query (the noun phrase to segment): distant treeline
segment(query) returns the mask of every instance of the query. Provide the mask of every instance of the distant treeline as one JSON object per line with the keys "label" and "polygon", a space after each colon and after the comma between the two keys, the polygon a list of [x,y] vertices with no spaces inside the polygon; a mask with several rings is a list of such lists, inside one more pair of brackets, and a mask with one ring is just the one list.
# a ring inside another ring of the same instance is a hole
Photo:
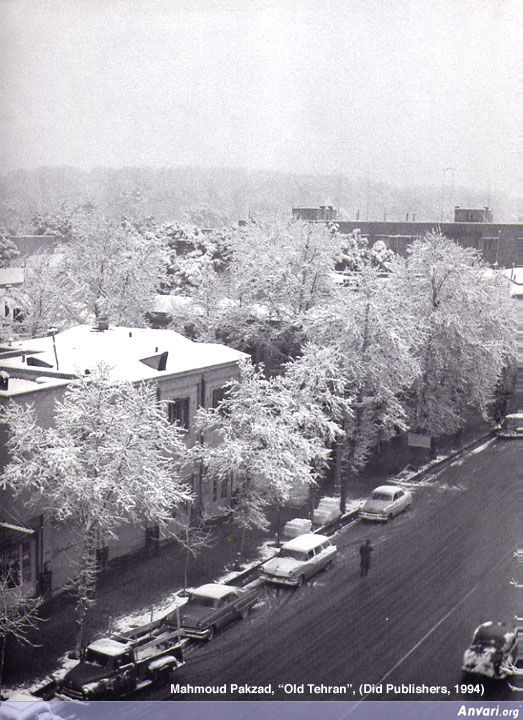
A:
{"label": "distant treeline", "polygon": [[455,187],[452,199],[447,188],[445,197],[435,174],[435,187],[403,187],[340,175],[289,174],[271,171],[251,171],[241,168],[211,168],[189,167],[154,168],[96,168],[89,171],[71,167],[46,167],[32,170],[16,170],[0,176],[0,224],[14,233],[34,231],[32,220],[35,214],[69,210],[86,203],[94,205],[98,211],[108,217],[141,218],[151,216],[160,223],[169,220],[192,223],[201,227],[219,227],[252,217],[274,218],[287,214],[292,206],[312,206],[331,204],[339,208],[341,217],[346,219],[405,220],[407,213],[418,221],[439,221],[443,210],[443,220],[452,220],[453,205],[480,207],[489,203],[493,209],[495,222],[514,222],[514,198],[492,195],[490,199],[482,192]]}

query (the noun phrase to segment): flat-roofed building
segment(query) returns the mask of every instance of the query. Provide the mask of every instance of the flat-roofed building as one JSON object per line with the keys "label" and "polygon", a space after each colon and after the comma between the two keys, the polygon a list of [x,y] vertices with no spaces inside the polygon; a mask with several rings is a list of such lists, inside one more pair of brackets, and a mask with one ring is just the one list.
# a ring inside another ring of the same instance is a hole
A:
{"label": "flat-roofed building", "polygon": [[[110,367],[110,376],[136,384],[153,382],[158,400],[165,403],[165,411],[170,421],[179,423],[186,431],[186,441],[189,446],[198,440],[194,431],[194,418],[198,407],[215,407],[223,396],[225,384],[239,376],[239,361],[247,355],[223,345],[211,343],[196,343],[171,330],[143,328],[112,327],[101,332],[83,324],[48,337],[13,342],[0,348],[0,407],[9,402],[30,403],[34,406],[38,423],[45,427],[53,426],[55,402],[62,399],[69,383],[80,376],[89,376],[101,362]],[[29,510],[28,498],[13,495],[7,491],[0,491],[0,571],[17,568],[19,582],[28,593],[38,590],[48,593],[60,592],[70,577],[73,560],[77,551],[74,535],[66,527],[53,523],[37,507]],[[157,526],[143,529],[131,524],[121,526],[118,538],[100,549],[105,562],[143,550],[160,538]],[[196,506],[210,510],[219,505],[227,504],[235,488],[229,483],[218,483],[208,480],[196,468],[186,476],[196,498]],[[3,466],[8,460],[5,443],[5,428],[0,436],[0,461]]]}

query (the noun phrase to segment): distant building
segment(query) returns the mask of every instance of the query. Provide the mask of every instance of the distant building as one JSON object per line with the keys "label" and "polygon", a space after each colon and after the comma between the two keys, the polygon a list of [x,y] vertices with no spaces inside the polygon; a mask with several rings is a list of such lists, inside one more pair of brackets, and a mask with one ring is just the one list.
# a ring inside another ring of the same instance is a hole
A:
{"label": "distant building", "polygon": [[454,218],[454,222],[479,223],[493,223],[493,216],[492,212],[488,207],[480,208],[462,208],[459,206],[455,206]]}
{"label": "distant building", "polygon": [[[488,264],[503,267],[523,266],[523,234],[520,224],[493,223],[493,215],[488,207],[477,209],[467,209],[456,206],[455,213],[455,221],[442,223],[408,221],[409,212],[405,221],[362,221],[358,219],[354,221],[337,220],[337,211],[328,206],[333,211],[335,220],[342,234],[349,234],[355,230],[360,230],[361,234],[366,237],[371,246],[379,239],[395,252],[401,255],[406,255],[406,249],[416,238],[423,237],[429,232],[438,231],[463,246],[478,250]],[[299,218],[313,222],[328,222],[322,214],[323,207],[318,208],[292,208],[293,218]]]}
{"label": "distant building", "polygon": [[327,206],[292,208],[292,215],[293,219],[301,220],[311,222],[327,222],[336,221],[338,216],[337,209],[330,205],[325,205]]}
{"label": "distant building", "polygon": [[55,237],[50,235],[11,235],[10,239],[20,253],[6,262],[5,267],[0,268],[0,334],[4,335],[9,333],[10,324],[14,321],[21,311],[19,298],[11,290],[23,285],[25,277],[25,269],[28,257],[54,251],[57,241]]}
{"label": "distant building", "polygon": [[[49,337],[16,342],[0,347],[0,407],[8,402],[33,403],[39,424],[47,428],[53,424],[55,402],[63,397],[69,383],[80,375],[88,375],[101,361],[110,367],[114,377],[137,383],[144,381],[155,385],[158,401],[165,401],[167,416],[171,422],[178,422],[187,432],[186,441],[189,446],[197,441],[194,429],[194,417],[198,407],[215,407],[223,397],[224,385],[239,375],[238,362],[245,354],[219,344],[195,343],[171,330],[113,327],[100,333],[87,326],[78,326]],[[28,594],[40,591],[49,594],[60,592],[71,575],[72,562],[77,552],[76,539],[66,527],[52,523],[39,507],[29,508],[28,498],[12,496],[10,492],[0,490],[0,573],[14,567],[18,570],[19,583]],[[154,546],[160,538],[158,526],[145,529],[132,525],[123,525],[116,540],[99,549],[104,562]],[[227,503],[234,490],[232,482],[222,483],[204,478],[198,467],[187,478],[200,506],[209,509]],[[6,464],[5,429],[0,436],[0,465]]]}
{"label": "distant building", "polygon": [[24,266],[28,256],[42,254],[49,251],[52,252],[55,248],[58,242],[57,238],[52,235],[11,235],[10,238],[17,248],[20,254],[17,258],[13,258],[12,263],[13,266]]}

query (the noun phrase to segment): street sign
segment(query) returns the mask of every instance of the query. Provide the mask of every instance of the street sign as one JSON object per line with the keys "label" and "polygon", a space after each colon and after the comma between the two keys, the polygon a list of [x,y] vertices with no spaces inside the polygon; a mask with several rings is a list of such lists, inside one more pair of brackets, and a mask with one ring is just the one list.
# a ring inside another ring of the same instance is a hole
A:
{"label": "street sign", "polygon": [[430,449],[431,447],[431,436],[424,435],[415,433],[408,433],[408,446],[414,447],[418,447]]}

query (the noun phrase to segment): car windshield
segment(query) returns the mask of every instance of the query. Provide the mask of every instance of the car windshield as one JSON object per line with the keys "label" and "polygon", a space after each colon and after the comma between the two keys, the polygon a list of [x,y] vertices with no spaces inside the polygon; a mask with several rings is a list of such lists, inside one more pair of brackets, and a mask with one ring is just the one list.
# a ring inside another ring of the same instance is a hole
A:
{"label": "car windshield", "polygon": [[279,556],[283,558],[291,558],[298,561],[303,561],[307,560],[307,554],[303,551],[288,549],[282,548],[280,551]]}
{"label": "car windshield", "polygon": [[371,498],[374,500],[386,501],[390,501],[392,497],[388,494],[383,492],[373,492]]}
{"label": "car windshield", "polygon": [[195,594],[191,594],[189,600],[187,604],[193,606],[205,607],[209,608],[213,608],[217,607],[217,603],[218,601],[214,598]]}
{"label": "car windshield", "polygon": [[97,665],[101,667],[104,667],[112,664],[114,658],[112,657],[91,649],[87,649],[85,656],[85,662],[88,663]]}

